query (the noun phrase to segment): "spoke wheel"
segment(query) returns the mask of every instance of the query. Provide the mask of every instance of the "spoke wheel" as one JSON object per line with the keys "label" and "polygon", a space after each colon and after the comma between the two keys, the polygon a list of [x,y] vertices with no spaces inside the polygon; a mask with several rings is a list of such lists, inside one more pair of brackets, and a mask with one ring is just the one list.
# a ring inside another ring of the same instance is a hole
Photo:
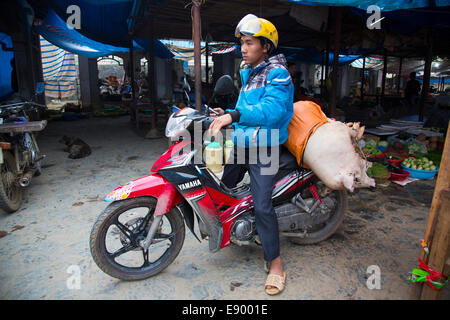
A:
{"label": "spoke wheel", "polygon": [[[332,211],[328,220],[320,224],[312,226],[304,230],[295,231],[302,235],[302,237],[289,237],[289,241],[296,244],[313,244],[318,243],[327,239],[335,233],[343,221],[345,213],[347,210],[347,192],[344,190],[335,190],[325,196],[333,201],[334,205]],[[323,191],[325,188],[323,182],[319,181],[316,185],[320,196],[323,200]]]}
{"label": "spoke wheel", "polygon": [[141,241],[145,239],[154,220],[153,216],[156,203],[155,199],[148,197],[142,197],[115,202],[109,205],[99,217],[92,229],[90,240],[91,253],[96,264],[106,273],[116,278],[124,280],[141,280],[157,274],[170,265],[179,253],[183,245],[185,234],[184,222],[181,214],[176,207],[164,215],[158,226],[154,237],[148,250],[144,250],[140,245]]}
{"label": "spoke wheel", "polygon": [[22,187],[15,183],[16,176],[15,171],[16,173],[15,166],[16,166],[14,157],[11,153],[7,151],[3,151],[3,155],[4,161],[1,165],[0,170],[0,176],[1,180],[0,187],[0,207],[8,213],[12,213],[16,211],[20,208],[22,201]]}

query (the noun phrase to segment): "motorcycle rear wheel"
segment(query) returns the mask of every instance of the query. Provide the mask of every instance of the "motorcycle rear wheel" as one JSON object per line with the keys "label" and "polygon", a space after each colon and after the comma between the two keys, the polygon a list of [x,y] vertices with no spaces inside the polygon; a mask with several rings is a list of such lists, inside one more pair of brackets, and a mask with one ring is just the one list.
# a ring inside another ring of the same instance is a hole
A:
{"label": "motorcycle rear wheel", "polygon": [[[90,237],[90,248],[92,257],[100,269],[107,274],[115,278],[128,281],[141,280],[154,276],[162,271],[171,264],[178,255],[183,245],[185,236],[185,230],[183,217],[176,207],[162,217],[163,219],[155,235],[154,240],[163,242],[167,240],[170,241],[170,245],[157,260],[150,262],[150,256],[159,249],[153,246],[157,244],[152,244],[146,252],[138,245],[139,241],[145,238],[152,223],[154,210],[156,206],[156,199],[149,197],[140,197],[113,202],[109,205],[98,218],[92,229]],[[128,211],[140,208],[148,208],[148,213],[143,217],[135,217],[125,222],[125,220],[119,221],[120,216]],[[107,248],[112,241],[107,240],[108,231],[115,232],[120,236],[115,238],[123,247],[111,253]],[[138,264],[140,253],[142,253],[143,264],[137,267],[126,265],[118,259],[128,254],[126,264],[133,262]],[[166,222],[166,227],[170,226],[170,233],[166,234],[162,233],[162,228]]]}
{"label": "motorcycle rear wheel", "polygon": [[0,174],[1,183],[0,181],[0,208],[9,213],[13,213],[17,211],[21,206],[22,202],[22,187],[15,183],[16,173],[16,163],[13,154],[7,151],[3,151],[3,155],[4,161],[1,165]]}
{"label": "motorcycle rear wheel", "polygon": [[333,213],[329,219],[324,223],[320,226],[315,226],[315,230],[307,230],[297,231],[300,233],[306,232],[303,237],[288,236],[288,240],[293,243],[301,245],[314,244],[321,242],[329,238],[335,233],[342,223],[346,212],[348,207],[347,190],[335,190],[334,193],[336,197],[337,202],[336,207]]}

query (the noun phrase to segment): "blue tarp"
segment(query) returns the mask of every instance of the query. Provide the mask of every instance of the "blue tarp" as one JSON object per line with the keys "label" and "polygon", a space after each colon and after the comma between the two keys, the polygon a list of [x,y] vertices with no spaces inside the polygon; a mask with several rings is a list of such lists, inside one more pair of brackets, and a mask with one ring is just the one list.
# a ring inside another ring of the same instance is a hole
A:
{"label": "blue tarp", "polygon": [[[161,40],[154,40],[154,55],[160,58],[165,59],[170,59],[174,57],[174,56],[170,50],[165,46]],[[149,45],[150,41],[147,39],[135,38],[135,43],[146,51],[149,52]]]}
{"label": "blue tarp", "polygon": [[80,7],[81,13],[81,28],[79,32],[88,38],[99,42],[121,47],[129,47],[130,41],[128,22],[131,15],[134,1],[132,0],[49,0],[50,6],[65,22],[71,14],[67,14],[67,8],[72,5],[76,5]]}
{"label": "blue tarp", "polygon": [[[442,79],[438,79],[434,78],[432,79],[430,79],[430,84],[437,84],[442,83]],[[450,84],[450,76],[449,78],[445,78],[445,84]],[[423,83],[423,79],[418,78],[417,80],[421,83]]]}
{"label": "blue tarp", "polygon": [[[396,32],[402,34],[413,34],[418,28],[425,27],[430,27],[435,29],[444,28],[449,28],[450,24],[449,13],[450,15],[449,7],[444,7],[436,8],[429,7],[418,10],[399,10],[382,13],[382,17],[387,21],[393,22],[386,25],[386,22],[382,22],[382,28],[387,30]],[[352,12],[362,17],[368,17],[366,11],[355,9],[351,9]],[[447,5],[450,5],[450,0],[449,1]]]}
{"label": "blue tarp", "polygon": [[37,32],[44,38],[51,43],[67,51],[87,57],[97,57],[109,55],[120,52],[128,52],[128,48],[117,47],[101,43],[90,39],[81,34],[75,29],[69,29],[66,22],[61,19],[52,9],[49,9],[48,13],[42,24],[42,25],[36,27]]}
{"label": "blue tarp", "polygon": [[[404,9],[421,8],[430,6],[431,1],[427,0],[358,0],[337,0],[333,1],[325,0],[311,0],[307,1],[297,0],[288,0],[291,2],[303,5],[322,6],[346,6],[355,7],[359,9],[366,10],[369,6],[373,5],[377,5],[383,11],[390,11]],[[448,6],[450,5],[450,0],[436,0],[434,1],[437,7]]]}
{"label": "blue tarp", "polygon": [[[4,51],[0,46],[0,100],[2,100],[8,96],[13,93],[11,85],[11,73],[12,71],[11,60],[14,56],[13,51]],[[0,42],[3,42],[7,48],[12,48],[12,41],[10,36],[6,34],[0,32]]]}
{"label": "blue tarp", "polygon": [[[80,33],[75,29],[69,29],[66,22],[57,15],[55,11],[49,9],[48,13],[42,25],[36,27],[38,33],[48,41],[60,48],[72,53],[87,57],[97,57],[110,55],[116,53],[125,52],[129,51],[128,47],[118,47],[111,45],[98,42],[88,38]],[[155,39],[154,44],[154,52],[155,56],[165,59],[169,59],[173,57],[172,53],[159,41]],[[149,40],[136,39],[133,43],[136,51],[149,50]]]}

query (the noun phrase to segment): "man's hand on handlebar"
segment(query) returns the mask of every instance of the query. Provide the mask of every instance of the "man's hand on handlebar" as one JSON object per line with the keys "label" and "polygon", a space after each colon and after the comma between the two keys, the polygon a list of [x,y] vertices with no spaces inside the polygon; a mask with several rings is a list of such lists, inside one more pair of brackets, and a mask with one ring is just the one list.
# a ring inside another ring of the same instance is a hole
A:
{"label": "man's hand on handlebar", "polygon": [[[232,122],[232,118],[230,114],[222,114],[214,119],[209,128],[209,133],[216,138],[219,131],[224,127],[231,124]],[[216,108],[219,109],[221,108]]]}

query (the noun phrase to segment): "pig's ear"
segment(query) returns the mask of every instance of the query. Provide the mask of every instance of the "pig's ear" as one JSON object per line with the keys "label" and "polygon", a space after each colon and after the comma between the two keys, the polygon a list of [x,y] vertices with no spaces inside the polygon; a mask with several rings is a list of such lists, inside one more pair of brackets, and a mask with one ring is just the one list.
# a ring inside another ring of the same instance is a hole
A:
{"label": "pig's ear", "polygon": [[354,175],[352,174],[348,174],[343,177],[343,184],[345,188],[351,192],[355,191],[354,190],[354,186],[355,182]]}
{"label": "pig's ear", "polygon": [[364,133],[365,127],[366,126],[361,126],[363,127],[360,127],[357,135],[357,139],[360,140],[362,137]]}

